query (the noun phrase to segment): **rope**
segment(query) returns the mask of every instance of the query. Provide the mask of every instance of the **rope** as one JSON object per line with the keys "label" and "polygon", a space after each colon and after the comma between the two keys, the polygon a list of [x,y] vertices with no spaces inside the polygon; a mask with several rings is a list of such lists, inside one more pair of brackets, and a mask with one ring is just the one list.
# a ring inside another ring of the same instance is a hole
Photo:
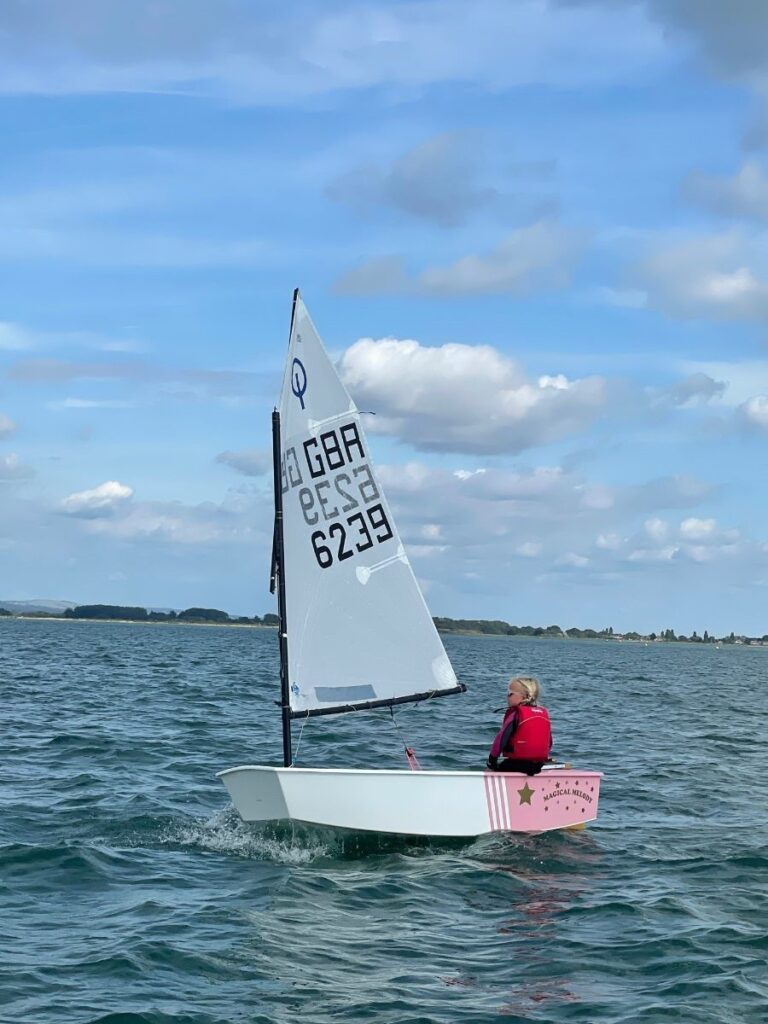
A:
{"label": "rope", "polygon": [[416,757],[415,752],[412,747],[408,746],[404,735],[397,722],[394,714],[394,710],[391,704],[389,708],[392,724],[399,735],[403,746],[408,763],[412,771],[422,770]]}
{"label": "rope", "polygon": [[296,749],[291,762],[291,766],[294,766],[298,758],[298,755],[305,726],[310,716],[308,711],[304,719],[303,719],[298,739],[296,746]]}

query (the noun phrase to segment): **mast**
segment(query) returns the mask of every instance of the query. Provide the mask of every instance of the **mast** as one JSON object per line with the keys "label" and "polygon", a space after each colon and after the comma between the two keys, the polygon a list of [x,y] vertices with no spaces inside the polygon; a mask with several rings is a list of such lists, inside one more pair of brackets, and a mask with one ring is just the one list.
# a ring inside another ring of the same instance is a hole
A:
{"label": "mast", "polygon": [[[281,447],[280,412],[274,408],[272,415],[274,502],[275,513],[271,572],[270,577],[270,592],[273,594],[277,583],[278,601],[278,632],[280,659],[280,701],[282,721],[283,760],[285,768],[292,764],[291,719],[287,641],[287,625],[284,562],[282,474],[282,454]],[[298,290],[295,288],[293,297],[289,341],[292,333]]]}

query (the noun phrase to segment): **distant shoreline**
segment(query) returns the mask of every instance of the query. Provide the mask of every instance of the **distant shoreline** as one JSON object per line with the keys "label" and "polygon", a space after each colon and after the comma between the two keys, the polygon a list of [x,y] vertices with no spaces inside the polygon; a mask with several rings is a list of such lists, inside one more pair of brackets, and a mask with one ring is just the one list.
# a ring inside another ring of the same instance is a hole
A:
{"label": "distant shoreline", "polygon": [[116,624],[150,626],[180,626],[184,627],[201,626],[215,626],[227,628],[262,629],[273,630],[277,628],[275,624],[255,623],[243,623],[235,621],[226,622],[210,621],[168,620],[104,618],[94,618],[44,614],[15,613],[9,616],[0,616],[0,622],[18,620],[48,622],[105,623]]}
{"label": "distant shoreline", "polygon": [[[691,636],[677,635],[670,629],[659,634],[618,633],[609,628],[601,631],[572,628],[565,631],[556,626],[543,627],[515,626],[499,620],[455,620],[444,617],[434,617],[433,621],[438,632],[443,635],[461,635],[477,637],[510,637],[514,638],[606,641],[646,645],[670,643],[682,643],[690,645],[768,647],[768,635],[757,637],[731,634],[719,638],[711,635],[706,631],[700,637],[695,630]],[[110,616],[104,613],[79,615],[75,614],[79,607],[104,610],[105,606],[78,606],[68,614],[52,612],[10,612],[0,606],[0,623],[7,620],[70,622],[105,622],[132,625],[175,626],[213,626],[233,628],[277,629],[277,621],[263,621],[277,617],[269,614],[263,618],[223,618],[227,613],[212,610],[194,609],[189,611],[209,611],[211,618],[195,617],[188,613],[149,613],[143,608],[144,618],[137,615],[132,617]]]}

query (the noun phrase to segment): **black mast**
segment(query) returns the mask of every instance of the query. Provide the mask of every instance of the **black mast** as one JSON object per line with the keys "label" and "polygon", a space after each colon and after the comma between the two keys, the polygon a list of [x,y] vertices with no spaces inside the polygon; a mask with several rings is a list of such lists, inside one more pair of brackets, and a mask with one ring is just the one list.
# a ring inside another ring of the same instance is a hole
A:
{"label": "black mast", "polygon": [[[286,601],[285,596],[283,526],[282,473],[280,414],[276,408],[272,414],[274,495],[274,509],[275,513],[271,572],[270,577],[270,592],[274,593],[276,583],[278,594],[278,633],[280,657],[280,673],[283,755],[283,761],[285,768],[292,764],[291,723],[291,715],[288,670]],[[289,346],[292,333],[298,289],[294,289],[289,336]]]}

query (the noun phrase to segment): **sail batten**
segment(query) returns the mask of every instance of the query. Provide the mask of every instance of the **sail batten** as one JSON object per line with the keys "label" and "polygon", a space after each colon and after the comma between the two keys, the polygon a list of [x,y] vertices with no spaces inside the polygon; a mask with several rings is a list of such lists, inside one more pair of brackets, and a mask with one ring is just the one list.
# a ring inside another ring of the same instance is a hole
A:
{"label": "sail batten", "polygon": [[280,480],[282,504],[283,555],[278,571],[283,573],[287,614],[287,666],[290,718],[380,707],[462,691],[418,586],[372,461],[358,411],[325,350],[300,296],[295,296],[289,347],[280,401]]}

